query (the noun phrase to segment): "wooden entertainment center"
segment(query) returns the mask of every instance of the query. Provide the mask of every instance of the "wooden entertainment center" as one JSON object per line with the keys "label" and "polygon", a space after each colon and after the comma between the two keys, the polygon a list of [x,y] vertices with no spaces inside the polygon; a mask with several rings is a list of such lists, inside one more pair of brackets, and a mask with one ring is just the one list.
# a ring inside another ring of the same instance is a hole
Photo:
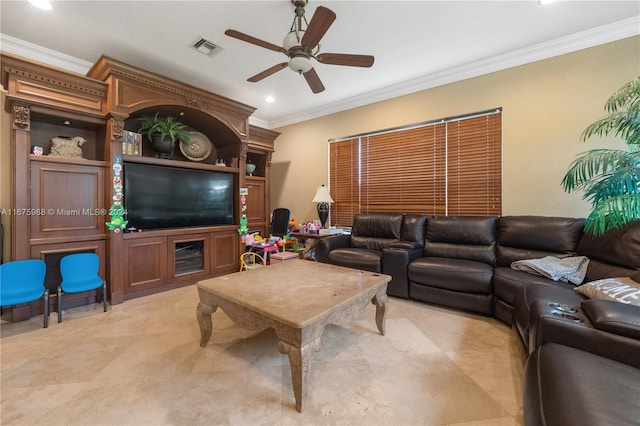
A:
{"label": "wooden entertainment center", "polygon": [[[93,66],[85,76],[3,53],[1,59],[3,87],[7,90],[5,110],[11,115],[12,214],[2,219],[5,226],[11,225],[11,260],[37,258],[47,262],[46,284],[50,291],[52,309],[56,309],[55,289],[60,279],[58,264],[64,254],[89,251],[100,255],[100,274],[106,278],[111,304],[192,283],[205,278],[237,271],[239,267],[240,241],[237,230],[241,213],[239,188],[248,188],[247,209],[250,230],[266,234],[270,225],[270,167],[276,132],[250,125],[249,118],[256,108],[103,56]],[[118,157],[125,163],[130,162],[223,172],[233,175],[234,195],[234,224],[176,229],[162,229],[137,232],[113,232],[106,227],[117,181],[113,166]],[[144,137],[141,155],[127,155],[122,152],[123,131],[138,131],[140,117],[157,114],[173,116],[193,130],[204,134],[214,146],[212,155],[201,161],[190,161],[176,148],[173,160],[156,158],[149,142]],[[51,138],[60,137],[83,137],[82,158],[50,156]],[[65,306],[70,307],[95,302],[97,295],[89,293],[65,296]],[[20,320],[41,313],[41,303],[14,308],[13,319]],[[252,177],[245,174],[245,167],[248,160],[257,165]],[[33,155],[33,147],[41,147],[44,155]],[[223,159],[227,166],[217,165],[217,159]]]}

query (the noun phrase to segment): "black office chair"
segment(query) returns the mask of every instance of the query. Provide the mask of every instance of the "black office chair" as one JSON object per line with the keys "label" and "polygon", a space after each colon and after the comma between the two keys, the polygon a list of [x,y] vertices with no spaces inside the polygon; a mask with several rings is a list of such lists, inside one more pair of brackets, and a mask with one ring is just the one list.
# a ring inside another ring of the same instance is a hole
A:
{"label": "black office chair", "polygon": [[272,215],[271,224],[270,235],[281,238],[288,233],[288,230],[290,218],[290,210],[285,208],[278,208],[273,211]]}

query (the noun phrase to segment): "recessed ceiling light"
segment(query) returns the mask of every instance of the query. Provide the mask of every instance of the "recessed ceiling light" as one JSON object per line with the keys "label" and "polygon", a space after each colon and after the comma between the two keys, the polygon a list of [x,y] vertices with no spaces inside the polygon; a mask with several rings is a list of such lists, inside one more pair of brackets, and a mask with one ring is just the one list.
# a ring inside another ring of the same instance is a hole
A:
{"label": "recessed ceiling light", "polygon": [[46,10],[52,10],[53,8],[49,1],[47,0],[28,0],[32,5],[41,9]]}
{"label": "recessed ceiling light", "polygon": [[272,96],[267,96],[265,99],[266,102],[269,103],[273,103],[275,102],[275,98]]}
{"label": "recessed ceiling light", "polygon": [[547,5],[555,2],[557,0],[539,0],[539,4],[542,5]]}

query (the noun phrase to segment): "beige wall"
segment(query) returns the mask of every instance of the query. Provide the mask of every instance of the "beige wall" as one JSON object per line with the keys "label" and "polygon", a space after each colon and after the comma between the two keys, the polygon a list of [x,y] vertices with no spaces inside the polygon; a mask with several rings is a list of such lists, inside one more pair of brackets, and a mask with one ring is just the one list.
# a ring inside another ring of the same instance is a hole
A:
{"label": "beige wall", "polygon": [[318,218],[312,201],[317,186],[328,182],[328,139],[498,107],[503,107],[503,215],[527,214],[584,217],[589,213],[589,204],[581,200],[581,194],[567,194],[561,189],[560,183],[568,167],[578,153],[595,148],[625,148],[625,144],[618,140],[581,142],[580,136],[586,126],[605,114],[604,102],[616,89],[640,74],[640,36],[619,41],[393,99],[277,129],[281,134],[276,142],[272,163],[272,207],[288,207],[298,222]]}

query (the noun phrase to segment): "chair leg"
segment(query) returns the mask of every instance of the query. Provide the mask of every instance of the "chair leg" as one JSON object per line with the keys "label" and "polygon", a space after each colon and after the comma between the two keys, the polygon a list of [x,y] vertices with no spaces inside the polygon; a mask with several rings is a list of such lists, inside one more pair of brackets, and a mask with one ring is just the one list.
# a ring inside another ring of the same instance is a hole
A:
{"label": "chair leg", "polygon": [[58,323],[61,323],[62,321],[62,291],[60,286],[58,286],[57,293],[57,297],[58,317]]}
{"label": "chair leg", "polygon": [[104,312],[107,312],[107,293],[106,282],[103,282],[102,288],[103,298],[103,308]]}
{"label": "chair leg", "polygon": [[44,293],[44,322],[43,326],[44,328],[48,328],[49,318],[49,308],[50,310],[49,303],[49,291],[47,288]]}

